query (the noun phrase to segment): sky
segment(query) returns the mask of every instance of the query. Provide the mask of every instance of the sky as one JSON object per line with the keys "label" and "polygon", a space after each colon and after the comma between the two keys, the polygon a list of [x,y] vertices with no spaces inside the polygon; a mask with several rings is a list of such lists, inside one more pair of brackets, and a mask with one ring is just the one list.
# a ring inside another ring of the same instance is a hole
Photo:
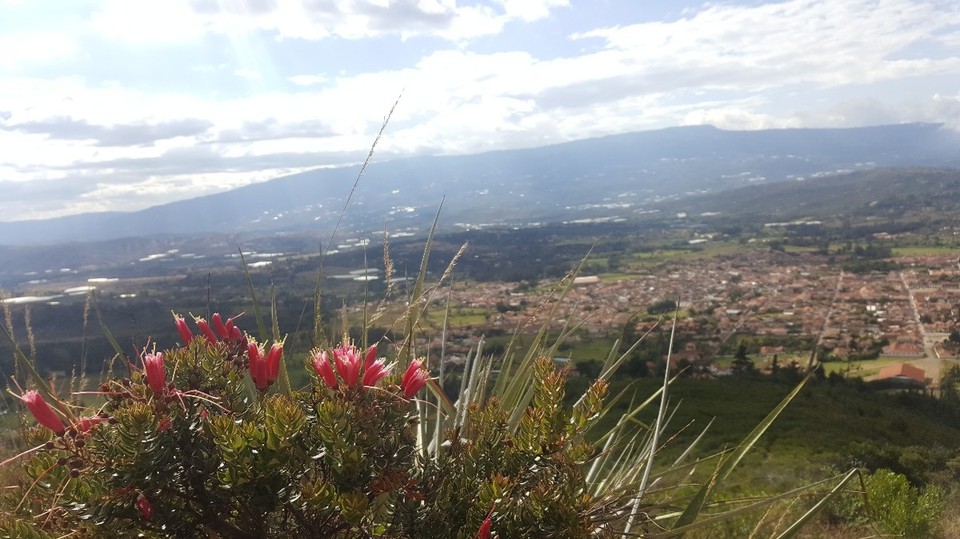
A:
{"label": "sky", "polygon": [[713,2],[675,0],[173,0],[0,0],[0,221],[39,219],[94,211],[128,211],[222,191],[295,172],[362,161],[395,102],[396,106],[377,148],[375,163],[403,156],[459,154],[538,146],[588,137],[706,123],[725,129],[861,126],[907,122],[936,122],[960,130],[960,3],[955,0],[748,0]]}

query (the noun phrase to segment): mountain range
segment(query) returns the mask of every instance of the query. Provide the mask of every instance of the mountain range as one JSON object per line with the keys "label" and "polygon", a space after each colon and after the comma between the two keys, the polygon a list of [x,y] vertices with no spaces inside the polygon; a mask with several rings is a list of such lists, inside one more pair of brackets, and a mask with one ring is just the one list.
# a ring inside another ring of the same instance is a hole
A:
{"label": "mountain range", "polygon": [[799,129],[727,131],[708,126],[681,127],[580,140],[550,146],[457,156],[419,157],[372,163],[358,182],[359,166],[316,170],[254,184],[226,192],[162,205],[139,211],[84,214],[47,220],[0,223],[0,245],[31,245],[141,237],[314,231],[322,233],[332,231],[344,211],[343,233],[348,235],[379,230],[399,231],[427,227],[443,200],[443,223],[456,229],[538,222],[578,222],[602,219],[630,219],[658,204],[696,194],[722,193],[738,187],[812,178],[883,167],[960,167],[960,134],[936,124],[903,124],[845,129]]}

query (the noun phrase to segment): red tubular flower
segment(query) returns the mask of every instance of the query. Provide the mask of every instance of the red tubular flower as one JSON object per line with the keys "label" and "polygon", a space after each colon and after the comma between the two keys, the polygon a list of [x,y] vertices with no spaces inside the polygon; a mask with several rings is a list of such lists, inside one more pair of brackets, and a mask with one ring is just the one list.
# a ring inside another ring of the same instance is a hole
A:
{"label": "red tubular flower", "polygon": [[405,397],[409,399],[416,395],[425,385],[429,377],[429,372],[423,368],[423,362],[418,359],[414,359],[410,364],[401,379],[401,388]]}
{"label": "red tubular flower", "polygon": [[102,422],[107,420],[106,418],[100,417],[81,418],[73,427],[80,433],[85,433],[89,431],[97,425]]}
{"label": "red tubular flower", "polygon": [[196,318],[195,321],[198,326],[209,344],[216,344],[218,341],[217,337],[207,322],[204,318]]}
{"label": "red tubular flower", "polygon": [[259,391],[264,391],[269,387],[266,359],[260,346],[251,338],[248,343],[248,348],[249,370],[251,378]]}
{"label": "red tubular flower", "polygon": [[478,531],[474,537],[481,539],[491,539],[492,522],[490,517],[486,517],[482,523]]}
{"label": "red tubular flower", "polygon": [[163,395],[166,390],[166,384],[163,355],[159,353],[146,353],[143,358],[144,370],[146,371],[148,384],[156,395]]}
{"label": "red tubular flower", "polygon": [[193,336],[184,318],[176,315],[174,317],[176,327],[181,339],[186,347],[190,342]]}
{"label": "red tubular flower", "polygon": [[230,339],[231,333],[227,326],[223,322],[220,314],[215,312],[212,316],[212,320],[214,328],[221,339],[225,341]]}
{"label": "red tubular flower", "polygon": [[138,494],[136,501],[136,506],[144,520],[150,521],[152,518],[152,507],[148,499],[142,494]]}
{"label": "red tubular flower", "polygon": [[377,359],[377,349],[375,344],[369,347],[364,360],[364,369],[370,367]]}
{"label": "red tubular flower", "polygon": [[233,346],[237,346],[246,347],[247,343],[246,338],[240,328],[236,326],[234,321],[239,316],[228,318],[225,323],[225,330],[228,334],[222,338],[223,340],[228,342]]}
{"label": "red tubular flower", "polygon": [[340,377],[348,387],[353,387],[358,383],[361,366],[361,359],[355,346],[342,345],[340,348],[333,349],[334,362]]}
{"label": "red tubular flower", "polygon": [[382,360],[377,358],[377,350],[375,345],[369,348],[364,359],[363,376],[362,382],[364,386],[375,386],[377,382],[388,374],[389,369]]}
{"label": "red tubular flower", "polygon": [[389,368],[384,364],[382,359],[379,359],[366,366],[364,370],[363,381],[363,386],[375,386],[377,382],[388,374]]}
{"label": "red tubular flower", "polygon": [[265,391],[276,379],[279,373],[279,367],[283,351],[283,343],[274,343],[265,355],[261,346],[257,344],[255,340],[250,339],[247,344],[250,375],[256,386],[259,391]]}
{"label": "red tubular flower", "polygon": [[280,363],[283,353],[283,342],[278,343],[274,343],[268,352],[265,360],[266,364],[266,370],[268,385],[273,383],[277,378],[279,374]]}
{"label": "red tubular flower", "polygon": [[318,375],[329,388],[336,389],[338,385],[338,380],[329,359],[326,351],[315,350],[313,354],[313,368]]}
{"label": "red tubular flower", "polygon": [[62,435],[65,430],[65,426],[60,418],[47,403],[39,392],[35,390],[28,390],[22,395],[21,399],[39,424],[49,429],[58,435]]}
{"label": "red tubular flower", "polygon": [[242,331],[236,326],[227,325],[230,330],[232,339],[241,343],[244,339]]}

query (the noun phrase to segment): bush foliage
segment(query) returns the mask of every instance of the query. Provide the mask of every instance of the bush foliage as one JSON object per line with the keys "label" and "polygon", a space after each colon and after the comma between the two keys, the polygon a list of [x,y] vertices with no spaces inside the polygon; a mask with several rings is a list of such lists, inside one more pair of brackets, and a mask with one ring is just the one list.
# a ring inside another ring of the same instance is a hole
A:
{"label": "bush foliage", "polygon": [[[386,373],[383,359],[345,347],[316,353],[306,362],[314,383],[298,391],[257,390],[257,374],[247,377],[256,344],[193,338],[188,345],[142,356],[142,366],[130,364],[130,376],[107,382],[96,393],[104,402],[77,409],[58,402],[68,429],[30,428],[25,436],[33,449],[18,462],[24,475],[18,486],[2,492],[3,514],[0,535],[11,537],[59,537],[65,534],[102,537],[187,537],[199,535],[230,538],[279,537],[474,537],[488,518],[500,537],[584,537],[604,529],[604,516],[619,508],[587,494],[583,466],[595,453],[583,434],[601,411],[606,384],[597,381],[575,407],[563,406],[565,376],[548,359],[536,362],[531,401],[513,433],[507,427],[509,413],[495,397],[470,406],[468,420],[443,434],[440,446],[431,450],[418,441],[418,402],[414,396],[427,380],[411,387],[409,374],[421,367],[416,360],[404,376]],[[322,359],[331,370],[317,367]]]}

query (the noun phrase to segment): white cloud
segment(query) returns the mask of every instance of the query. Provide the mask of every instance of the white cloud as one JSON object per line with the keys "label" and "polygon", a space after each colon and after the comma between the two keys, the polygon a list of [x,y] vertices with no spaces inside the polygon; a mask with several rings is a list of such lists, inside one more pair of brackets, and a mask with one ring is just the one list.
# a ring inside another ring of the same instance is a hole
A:
{"label": "white cloud", "polygon": [[538,20],[549,16],[552,9],[560,7],[565,7],[569,5],[569,0],[500,0],[503,6],[506,15],[511,18],[515,18],[529,22]]}
{"label": "white cloud", "polygon": [[749,130],[796,127],[798,123],[794,120],[781,118],[766,114],[755,112],[751,109],[737,106],[719,106],[715,108],[698,108],[683,116],[682,125],[711,125],[722,129],[737,130]]}
{"label": "white cloud", "polygon": [[[651,76],[677,76],[682,72],[688,73],[686,85],[701,85],[708,88],[758,91],[788,84],[815,84],[823,86],[842,84],[859,84],[906,76],[958,71],[958,57],[912,61],[890,60],[890,56],[935,32],[955,28],[960,22],[960,5],[943,2],[938,5],[910,0],[824,2],[811,0],[796,0],[753,7],[714,5],[678,21],[645,23],[607,28],[573,34],[578,39],[601,38],[607,49],[617,51],[625,60],[630,59]],[[699,74],[709,74],[709,80],[702,80]]]}
{"label": "white cloud", "polygon": [[239,77],[245,79],[254,81],[258,81],[262,79],[262,75],[258,71],[251,69],[239,68],[234,70],[234,74]]}
{"label": "white cloud", "polygon": [[0,34],[0,71],[4,70],[16,73],[26,66],[34,67],[38,64],[69,61],[77,54],[77,42],[65,33],[45,31],[23,31],[6,34]]}
{"label": "white cloud", "polygon": [[[546,23],[575,11],[566,0],[499,0],[468,5],[445,0],[355,2],[296,0],[200,0],[163,2],[105,0],[87,22],[104,38],[163,49],[166,45],[198,51],[195,67],[183,66],[184,84],[172,77],[155,88],[110,70],[107,85],[90,73],[56,77],[2,75],[2,69],[27,69],[86,56],[89,27],[66,33],[35,31],[0,34],[0,90],[0,182],[64,181],[67,170],[85,171],[70,177],[91,193],[76,209],[93,207],[94,199],[117,200],[127,196],[131,205],[196,195],[199,189],[234,187],[289,169],[352,162],[363,157],[387,110],[402,90],[403,97],[378,151],[378,158],[416,153],[467,153],[684,124],[710,124],[733,129],[808,126],[846,126],[905,121],[941,121],[960,130],[960,4],[917,0],[786,1],[761,5],[709,4],[674,20],[632,23],[634,4],[608,16],[608,27],[589,29],[567,20],[563,26],[579,50],[560,42],[552,54],[538,53],[548,47],[524,47],[540,36],[522,34],[530,20]],[[344,42],[325,38],[361,39],[381,35],[369,46],[394,65],[358,62],[350,68],[284,64],[289,56],[337,54]],[[236,58],[225,59],[206,48],[223,34]],[[493,46],[498,34],[514,30],[509,46]],[[139,188],[154,198],[137,198]],[[469,40],[486,36],[476,48]],[[236,76],[257,82],[238,84]]]}
{"label": "white cloud", "polygon": [[947,96],[936,94],[932,97],[933,111],[932,118],[940,119],[948,127],[956,130],[960,130],[960,92],[956,95],[952,96]]}
{"label": "white cloud", "polygon": [[295,76],[286,77],[290,82],[299,86],[312,86],[324,84],[329,81],[329,77],[322,75],[295,75]]}
{"label": "white cloud", "polygon": [[150,0],[106,0],[104,7],[95,14],[93,20],[95,30],[104,37],[131,43],[174,43],[197,39],[207,32],[234,34],[259,30],[274,33],[282,39],[320,40],[335,37],[353,40],[386,35],[395,35],[407,39],[419,36],[436,36],[454,42],[499,33],[505,23],[516,20],[529,22],[548,17],[553,9],[567,5],[569,0],[498,0],[492,3],[460,5],[454,0],[371,0],[360,2],[349,0],[284,0],[229,3],[203,0],[171,0],[167,2],[154,2]]}
{"label": "white cloud", "polygon": [[137,44],[181,44],[201,38],[206,31],[203,19],[197,16],[185,0],[165,0],[161,2],[150,0],[105,0],[101,8],[92,14],[91,21],[92,30],[98,35],[107,39]]}

